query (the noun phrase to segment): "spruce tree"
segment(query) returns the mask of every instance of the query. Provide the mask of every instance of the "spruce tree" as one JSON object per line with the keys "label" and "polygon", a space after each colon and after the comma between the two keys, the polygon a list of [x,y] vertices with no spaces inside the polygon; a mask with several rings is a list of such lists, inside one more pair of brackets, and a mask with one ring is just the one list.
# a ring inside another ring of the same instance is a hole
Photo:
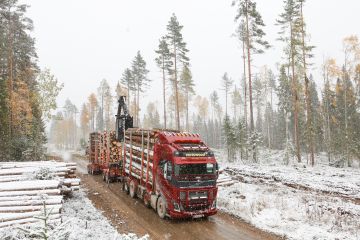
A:
{"label": "spruce tree", "polygon": [[276,92],[278,99],[279,112],[281,113],[278,115],[284,117],[284,123],[285,123],[282,130],[284,133],[285,142],[284,147],[288,146],[289,136],[289,115],[291,111],[293,105],[293,101],[291,101],[292,92],[291,89],[291,84],[286,74],[286,70],[284,65],[282,65],[280,69],[279,80],[278,79],[279,84],[277,88],[276,87]]}
{"label": "spruce tree", "polygon": [[235,157],[236,141],[236,137],[235,130],[230,120],[229,116],[226,115],[223,122],[223,128],[222,128],[224,139],[223,138],[227,151],[227,157],[228,161],[233,161]]}
{"label": "spruce tree", "polygon": [[300,145],[299,134],[299,95],[299,86],[297,77],[296,72],[296,65],[302,63],[298,60],[301,59],[301,27],[301,15],[300,8],[301,6],[298,0],[284,0],[284,12],[280,14],[277,24],[281,27],[279,40],[285,43],[284,51],[289,61],[288,65],[291,69],[291,83],[293,103],[294,129],[294,140],[296,147],[296,155],[299,163],[301,161]]}
{"label": "spruce tree", "polygon": [[237,121],[238,117],[237,119],[237,110],[239,107],[239,117],[240,115],[240,106],[242,102],[241,99],[242,101],[241,97],[240,92],[237,87],[236,84],[234,88],[234,89],[231,95],[232,99],[233,111],[234,121]]}
{"label": "spruce tree", "polygon": [[178,77],[179,73],[179,69],[182,67],[178,65],[186,66],[189,65],[189,58],[187,57],[188,49],[186,48],[186,44],[183,39],[182,33],[183,26],[178,22],[177,17],[173,14],[167,26],[167,31],[166,39],[167,39],[170,52],[171,60],[171,65],[170,74],[174,76],[171,80],[173,85],[175,98],[175,103],[176,129],[180,131],[179,96],[179,89],[178,85],[179,81]]}
{"label": "spruce tree", "polygon": [[303,11],[303,7],[305,0],[298,0],[300,4],[300,20],[299,22],[301,34],[301,42],[302,64],[302,70],[304,78],[305,86],[306,113],[306,127],[308,143],[308,147],[310,151],[310,161],[312,166],[314,166],[314,137],[315,133],[312,131],[315,129],[313,115],[311,110],[312,106],[311,98],[310,93],[309,78],[307,74],[307,69],[309,64],[308,59],[313,57],[313,54],[311,52],[314,46],[309,46],[306,42],[306,36],[307,36],[305,28],[306,26],[304,19]]}

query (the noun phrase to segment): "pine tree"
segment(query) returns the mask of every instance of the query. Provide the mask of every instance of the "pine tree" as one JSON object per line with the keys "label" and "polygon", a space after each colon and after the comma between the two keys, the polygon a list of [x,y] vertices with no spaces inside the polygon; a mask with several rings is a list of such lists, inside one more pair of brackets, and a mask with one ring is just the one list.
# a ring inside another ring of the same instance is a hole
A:
{"label": "pine tree", "polygon": [[195,90],[194,89],[195,85],[193,81],[191,72],[188,66],[185,65],[183,68],[180,78],[180,82],[179,83],[180,87],[183,92],[185,96],[186,106],[186,131],[189,131],[189,103],[191,96],[195,94]]}
{"label": "pine tree", "polygon": [[257,10],[256,6],[256,2],[252,0],[234,0],[231,5],[237,7],[237,13],[234,21],[240,21],[239,29],[244,29],[245,33],[247,56],[248,76],[249,92],[250,114],[250,128],[252,132],[254,129],[254,122],[252,100],[252,81],[251,60],[252,54],[260,54],[264,52],[264,50],[270,47],[269,43],[263,39],[265,35],[263,28],[265,25],[260,14]]}
{"label": "pine tree", "polygon": [[246,25],[244,20],[243,18],[237,28],[236,32],[236,36],[237,36],[242,45],[242,49],[243,67],[243,76],[241,80],[240,86],[243,86],[243,95],[244,111],[245,127],[247,132],[248,121],[247,118],[248,118],[247,111],[247,104],[248,98],[247,100],[247,95],[248,89],[247,91],[247,86],[246,79],[247,81],[246,74],[246,57],[247,59],[246,52],[246,39],[247,34],[246,29]]}
{"label": "pine tree", "polygon": [[127,106],[130,107],[130,91],[134,91],[135,89],[135,85],[132,73],[130,69],[128,68],[127,67],[123,73],[121,80],[121,83],[125,85],[127,89]]}
{"label": "pine tree", "polygon": [[189,65],[189,58],[187,57],[188,49],[186,48],[186,44],[183,39],[182,33],[181,33],[183,26],[178,23],[177,17],[173,14],[167,26],[167,32],[166,39],[167,39],[170,52],[172,69],[171,67],[170,74],[174,76],[171,80],[174,88],[175,102],[176,111],[175,109],[176,123],[176,130],[180,130],[179,98],[178,85],[178,81],[179,64],[185,65],[185,66]]}
{"label": "pine tree", "polygon": [[140,97],[140,93],[144,92],[146,87],[148,87],[150,80],[151,79],[148,79],[147,75],[149,71],[146,67],[146,63],[142,56],[141,55],[140,51],[138,51],[137,54],[132,63],[132,76],[134,83],[136,94],[137,100],[136,98],[135,109],[135,122],[138,127],[140,123],[139,119],[140,103],[139,104]]}
{"label": "pine tree", "polygon": [[155,60],[158,66],[162,71],[163,89],[163,108],[164,126],[165,130],[167,128],[166,115],[166,74],[170,72],[172,66],[171,57],[168,45],[164,36],[159,42],[158,50],[155,51],[158,56]]}

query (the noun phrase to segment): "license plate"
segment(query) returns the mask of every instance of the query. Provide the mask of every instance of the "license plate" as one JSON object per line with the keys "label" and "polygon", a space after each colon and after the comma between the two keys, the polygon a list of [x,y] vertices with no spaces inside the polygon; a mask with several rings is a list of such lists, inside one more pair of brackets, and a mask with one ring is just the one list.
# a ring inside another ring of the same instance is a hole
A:
{"label": "license plate", "polygon": [[199,218],[201,218],[205,216],[202,214],[198,214],[200,215],[194,215],[193,217],[194,219]]}

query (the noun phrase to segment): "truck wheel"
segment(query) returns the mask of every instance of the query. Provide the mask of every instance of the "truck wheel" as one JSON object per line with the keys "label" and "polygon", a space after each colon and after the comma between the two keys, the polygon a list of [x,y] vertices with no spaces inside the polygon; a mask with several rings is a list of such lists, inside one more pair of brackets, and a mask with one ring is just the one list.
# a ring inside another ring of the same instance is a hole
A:
{"label": "truck wheel", "polygon": [[137,187],[136,184],[134,180],[131,180],[130,185],[130,196],[133,198],[137,197],[136,196]]}
{"label": "truck wheel", "polygon": [[122,186],[123,191],[127,194],[129,194],[129,188],[125,180],[123,183],[123,188]]}
{"label": "truck wheel", "polygon": [[157,204],[157,212],[160,218],[163,219],[165,218],[166,214],[166,204],[165,200],[161,195],[158,199]]}
{"label": "truck wheel", "polygon": [[148,196],[148,194],[144,193],[143,197],[144,205],[148,208],[150,208],[150,200]]}

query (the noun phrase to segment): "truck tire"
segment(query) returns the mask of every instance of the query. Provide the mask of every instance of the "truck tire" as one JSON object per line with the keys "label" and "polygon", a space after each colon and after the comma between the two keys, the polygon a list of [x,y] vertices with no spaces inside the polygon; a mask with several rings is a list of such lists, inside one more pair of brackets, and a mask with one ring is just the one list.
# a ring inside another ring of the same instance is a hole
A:
{"label": "truck tire", "polygon": [[126,182],[127,181],[124,181],[122,187],[123,191],[127,194],[129,194],[129,188]]}
{"label": "truck tire", "polygon": [[136,184],[135,180],[131,180],[130,185],[130,191],[129,189],[130,195],[133,199],[134,198],[136,197],[137,188],[137,184]]}
{"label": "truck tire", "polygon": [[160,218],[163,219],[166,217],[166,203],[165,199],[161,196],[160,196],[157,201],[157,212]]}
{"label": "truck tire", "polygon": [[150,205],[150,200],[147,193],[144,193],[143,197],[144,205],[148,208],[150,208],[151,204]]}

